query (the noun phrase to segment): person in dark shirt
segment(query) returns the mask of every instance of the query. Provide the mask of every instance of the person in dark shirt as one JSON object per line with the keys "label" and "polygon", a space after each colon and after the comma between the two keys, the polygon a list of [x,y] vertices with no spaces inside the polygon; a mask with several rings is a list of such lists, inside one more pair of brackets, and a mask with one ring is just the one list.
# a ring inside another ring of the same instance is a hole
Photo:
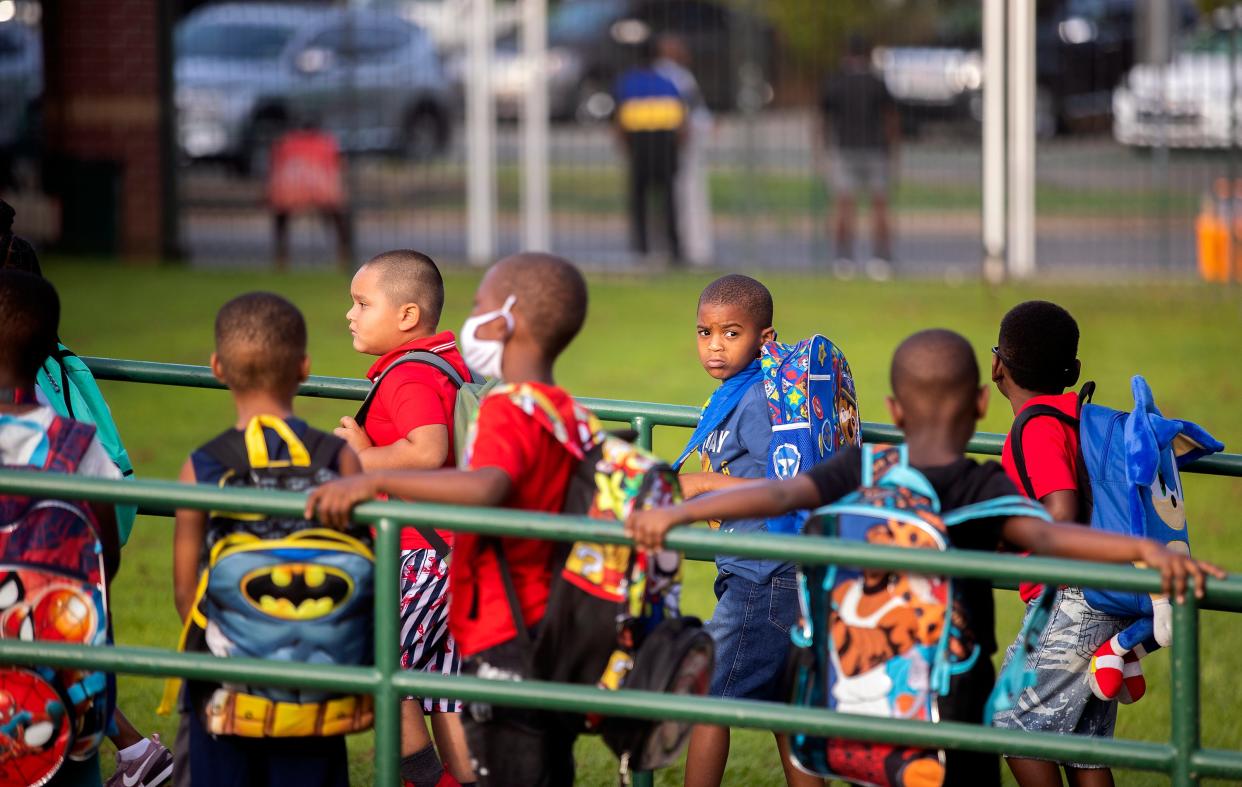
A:
{"label": "person in dark shirt", "polygon": [[[979,385],[979,368],[969,342],[951,330],[935,329],[919,332],[906,339],[895,352],[890,371],[892,395],[886,400],[895,425],[905,432],[910,464],[925,475],[941,500],[942,512],[991,498],[1018,494],[1000,465],[992,461],[978,462],[963,456],[978,419],[986,413],[989,389]],[[675,506],[631,513],[625,530],[641,548],[659,549],[669,528],[701,520],[764,517],[829,504],[858,488],[862,480],[860,450],[851,447],[791,480],[749,481],[738,479],[716,492],[699,496]],[[1225,574],[1217,567],[1177,553],[1152,540],[1118,535],[1071,524],[1050,524],[1032,517],[1007,517],[964,524],[948,530],[954,548],[990,551],[1009,546],[1045,555],[1123,563],[1141,561],[1161,572],[1165,589],[1183,599],[1188,575],[1194,578],[1195,595],[1202,596],[1206,573],[1222,579]],[[990,659],[982,658],[974,669],[959,678],[940,704],[941,718],[978,724],[994,677]],[[960,595],[983,655],[990,656],[996,649],[991,584],[983,580],[964,580]],[[999,761],[993,754],[952,753],[947,764],[946,783],[999,784]]]}
{"label": "person in dark shirt", "polygon": [[654,68],[657,52],[655,40],[646,46],[644,64],[629,70],[619,78],[615,91],[617,106],[614,123],[629,163],[629,207],[632,243],[635,251],[644,257],[650,253],[647,222],[650,195],[655,192],[661,204],[669,258],[674,265],[682,262],[682,251],[673,183],[679,167],[679,152],[686,133],[686,106],[674,82]]}
{"label": "person in dark shirt", "polygon": [[891,270],[892,249],[888,207],[889,188],[896,157],[900,126],[894,103],[883,81],[871,69],[871,47],[863,38],[851,37],[840,69],[826,80],[821,100],[821,136],[828,157],[829,183],[836,206],[835,219],[836,273],[840,276],[852,275],[854,270],[854,230],[857,193],[862,190],[870,197],[873,220],[872,258],[865,270],[872,278],[887,278]]}

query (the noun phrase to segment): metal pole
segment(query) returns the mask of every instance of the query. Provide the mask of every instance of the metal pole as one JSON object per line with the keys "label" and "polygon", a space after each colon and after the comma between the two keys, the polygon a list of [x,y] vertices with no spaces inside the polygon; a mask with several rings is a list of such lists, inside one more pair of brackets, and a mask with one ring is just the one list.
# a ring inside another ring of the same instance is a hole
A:
{"label": "metal pole", "polygon": [[1008,237],[1007,250],[1010,275],[1015,278],[1030,278],[1035,272],[1035,103],[1036,83],[1035,60],[1035,0],[1012,0],[1010,4],[1008,53],[1009,121]]}
{"label": "metal pole", "polygon": [[759,266],[756,221],[760,209],[758,203],[758,164],[759,148],[757,122],[762,103],[764,78],[763,65],[759,60],[756,21],[762,18],[762,9],[757,0],[749,0],[746,7],[747,15],[740,23],[743,27],[741,44],[742,62],[739,67],[739,106],[742,116],[743,140],[743,169],[747,186],[744,190],[745,214],[743,218],[745,230],[744,254],[747,266]]}
{"label": "metal pole", "polygon": [[469,22],[466,80],[467,190],[467,257],[472,264],[489,264],[495,254],[496,242],[495,122],[491,83],[491,67],[493,47],[492,14],[492,0],[473,0]]}
{"label": "metal pole", "polygon": [[1175,787],[1183,787],[1198,784],[1198,776],[1192,766],[1191,758],[1200,747],[1199,629],[1198,601],[1188,587],[1185,602],[1173,604],[1173,638],[1171,660],[1172,696],[1171,721],[1171,742],[1176,750],[1171,781]]}
{"label": "metal pole", "polygon": [[401,783],[399,775],[401,714],[400,699],[391,680],[399,670],[398,645],[398,633],[400,626],[398,606],[400,561],[399,542],[400,529],[394,520],[385,518],[376,522],[376,559],[374,593],[375,627],[375,666],[380,678],[374,694],[375,710],[375,785],[397,785]]}
{"label": "metal pole", "polygon": [[1005,164],[1005,0],[983,0],[982,37],[983,68],[982,93],[983,108],[982,129],[982,215],[984,256],[983,269],[985,280],[996,283],[1004,276],[1006,231]]}
{"label": "metal pole", "polygon": [[522,166],[523,189],[522,196],[522,248],[528,251],[550,251],[549,202],[549,107],[546,77],[547,71],[547,0],[523,0],[523,58],[528,68],[529,78],[524,98],[522,118],[523,149]]}
{"label": "metal pole", "polygon": [[1227,284],[1234,282],[1237,277],[1236,266],[1236,253],[1238,240],[1237,225],[1237,201],[1234,194],[1234,185],[1238,176],[1237,155],[1238,120],[1237,115],[1238,90],[1237,83],[1237,25],[1240,11],[1239,6],[1233,5],[1226,11],[1227,23],[1226,27],[1229,38],[1229,58],[1230,80],[1229,107],[1228,176],[1229,185],[1228,206],[1229,226],[1225,272]]}

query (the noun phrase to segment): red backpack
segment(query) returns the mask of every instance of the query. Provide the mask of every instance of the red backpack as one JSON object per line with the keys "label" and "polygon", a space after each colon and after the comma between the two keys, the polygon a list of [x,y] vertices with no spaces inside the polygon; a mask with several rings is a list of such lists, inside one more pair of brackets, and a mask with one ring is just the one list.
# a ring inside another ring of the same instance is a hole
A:
{"label": "red backpack", "polygon": [[[53,500],[11,495],[0,497],[0,638],[108,645],[111,638],[102,550],[97,521],[86,502]],[[95,671],[32,666],[0,668],[0,786],[42,784],[53,776],[66,759],[85,760],[94,755],[110,723],[115,702],[114,677]],[[76,471],[94,438],[95,426],[55,416],[34,456],[36,463],[19,469],[71,474]],[[7,424],[43,427],[15,416],[0,416],[0,429]]]}

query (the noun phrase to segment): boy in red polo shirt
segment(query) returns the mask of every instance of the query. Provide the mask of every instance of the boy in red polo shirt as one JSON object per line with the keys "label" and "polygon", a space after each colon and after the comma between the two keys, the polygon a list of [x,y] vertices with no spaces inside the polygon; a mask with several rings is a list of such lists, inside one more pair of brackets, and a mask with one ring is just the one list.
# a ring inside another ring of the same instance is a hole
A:
{"label": "boy in red polo shirt", "polygon": [[[453,333],[436,329],[444,301],[443,280],[430,257],[413,250],[394,250],[376,256],[361,267],[351,282],[352,308],[346,313],[355,350],[380,357],[366,373],[374,388],[356,417],[343,417],[334,434],[346,440],[360,457],[364,470],[454,468],[455,464],[452,423],[457,386],[445,372],[427,361],[407,358],[407,353],[433,353],[468,381],[471,373],[457,348]],[[458,675],[461,659],[448,627],[447,610],[449,577],[446,559],[451,548],[452,533],[409,527],[402,530],[401,660],[405,669]],[[467,784],[474,780],[460,720],[460,701],[444,698],[408,698],[402,705],[402,778],[415,787],[432,787],[445,778],[445,767],[456,781]],[[424,713],[430,714],[439,757],[427,733]]]}
{"label": "boy in red polo shirt", "polygon": [[[382,493],[423,501],[560,513],[576,459],[552,432],[545,412],[554,411],[564,425],[577,423],[574,400],[553,379],[553,363],[583,326],[588,296],[583,277],[571,263],[548,254],[521,254],[501,260],[487,272],[476,293],[474,309],[461,331],[463,352],[477,372],[507,382],[481,402],[464,470],[370,472],[344,483],[323,485],[308,499],[307,512],[332,525],[346,523],[352,506]],[[451,568],[450,627],[465,659],[464,672],[494,679],[513,679],[545,673],[556,665],[529,663],[506,596],[496,551],[502,551],[513,580],[525,628],[532,631],[544,619],[551,585],[555,542],[515,537],[497,538],[459,532]],[[471,704],[464,722],[480,785],[572,785],[574,730],[559,729],[548,713]]]}
{"label": "boy in red polo shirt", "polygon": [[[1048,414],[1022,416],[1023,412],[1037,405],[1047,405],[1077,420],[1078,394],[1064,391],[1078,381],[1081,365],[1077,357],[1079,330],[1072,316],[1063,308],[1047,301],[1028,301],[1013,308],[1002,318],[998,346],[993,348],[992,381],[1011,404],[1016,420],[1003,446],[1002,465],[1013,484],[1029,497],[1040,501],[1056,521],[1087,523],[1091,517],[1080,494],[1079,439],[1076,427]],[[1093,693],[1087,680],[1091,657],[1097,647],[1124,628],[1130,621],[1090,610],[1079,587],[1058,588],[1054,606],[1038,648],[1026,666],[1035,670],[1036,684],[1023,693],[1016,707],[998,714],[992,722],[997,727],[1112,737],[1116,718],[1116,703],[1099,699]],[[1101,766],[1007,757],[1009,767],[1022,787],[1060,786],[1062,765],[1069,783],[1086,787],[1112,787],[1112,771]],[[1127,685],[1136,700],[1141,694],[1141,676],[1136,658],[1127,667]],[[1028,605],[1041,593],[1042,585],[1022,582],[1019,593]],[[1020,646],[1016,641],[1005,656],[1006,665]]]}

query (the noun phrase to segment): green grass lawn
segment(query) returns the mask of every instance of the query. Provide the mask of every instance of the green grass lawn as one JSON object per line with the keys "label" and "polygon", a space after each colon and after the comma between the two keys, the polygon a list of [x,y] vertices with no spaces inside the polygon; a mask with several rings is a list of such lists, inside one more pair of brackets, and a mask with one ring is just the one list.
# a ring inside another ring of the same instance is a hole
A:
{"label": "green grass lawn", "polygon": [[[1021,286],[991,290],[978,285],[954,287],[926,281],[883,284],[775,275],[766,281],[775,296],[779,334],[787,341],[817,331],[827,334],[846,351],[854,371],[864,420],[888,421],[884,406],[890,353],[903,336],[922,328],[945,325],[966,334],[985,364],[1003,312],[1021,300],[1039,296],[1061,302],[1081,321],[1084,377],[1099,382],[1098,402],[1126,406],[1131,373],[1146,375],[1164,411],[1205,424],[1235,452],[1242,446],[1242,372],[1242,326],[1237,303],[1221,291],[1199,286]],[[326,271],[279,277],[267,273],[203,272],[50,261],[45,269],[63,296],[62,339],[80,354],[198,364],[205,363],[212,349],[212,323],[216,309],[232,295],[259,288],[281,292],[307,314],[314,373],[359,377],[373,360],[353,353],[345,327],[347,278]],[[694,305],[708,275],[592,278],[588,325],[558,366],[558,382],[579,395],[698,404],[709,394],[711,382],[698,365],[694,347]],[[116,383],[102,383],[140,477],[172,479],[189,451],[232,423],[231,401],[224,392]],[[178,632],[170,576],[171,519],[143,517],[134,528],[113,593],[117,640],[126,645],[175,647]],[[1203,740],[1208,747],[1242,748],[1242,625],[1220,613],[1205,613],[1202,636]],[[1233,532],[1242,503],[1242,482],[1192,475],[1188,483],[1196,554],[1242,571],[1242,537]],[[1167,654],[1158,654],[1145,662],[1150,689],[1142,703],[1120,710],[1119,736],[1154,741],[1169,739],[1170,697]],[[779,771],[769,733],[736,732],[727,783],[740,785],[777,784]],[[161,688],[157,681],[121,677],[119,703],[140,728],[173,738],[174,719],[154,716]],[[585,738],[578,747],[581,784],[610,784],[615,761],[597,741]],[[467,312],[478,273],[449,272],[444,327],[457,328]],[[690,565],[684,592],[689,613],[710,616],[712,568],[701,563]],[[302,399],[298,411],[313,424],[326,429],[356,404]],[[1020,606],[1014,593],[997,592],[998,638],[1004,644],[1017,630]],[[355,785],[370,784],[370,735],[351,739]],[[1012,418],[1006,402],[995,396],[981,428],[1002,432]],[[656,449],[665,457],[675,456],[687,434],[674,430],[657,430]],[[1126,772],[1121,784],[1163,784],[1165,778]],[[659,784],[681,784],[679,768],[660,773]]]}

